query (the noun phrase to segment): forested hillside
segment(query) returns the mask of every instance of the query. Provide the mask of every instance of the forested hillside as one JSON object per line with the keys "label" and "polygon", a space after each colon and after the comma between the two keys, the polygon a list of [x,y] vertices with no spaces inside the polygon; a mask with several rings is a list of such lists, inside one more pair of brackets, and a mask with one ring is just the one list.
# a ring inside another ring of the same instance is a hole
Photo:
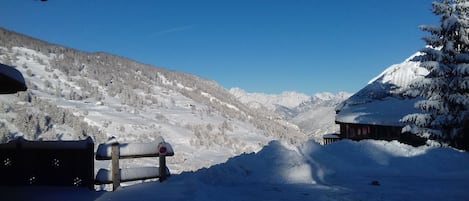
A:
{"label": "forested hillside", "polygon": [[116,136],[122,140],[135,141],[147,141],[161,135],[175,144],[175,149],[184,151],[174,159],[180,163],[195,163],[187,161],[192,152],[198,152],[222,155],[219,160],[224,160],[225,156],[245,152],[256,151],[272,139],[278,139],[290,143],[304,142],[308,138],[296,126],[276,117],[274,112],[249,108],[240,102],[225,89],[213,81],[189,74],[152,66],[118,56],[101,52],[89,53],[49,43],[0,28],[0,62],[15,67],[24,74],[29,90],[17,94],[0,96],[0,109],[1,141],[4,142],[13,137],[22,136],[31,140],[56,140],[81,139],[91,135],[97,144],[103,142],[110,136]]}

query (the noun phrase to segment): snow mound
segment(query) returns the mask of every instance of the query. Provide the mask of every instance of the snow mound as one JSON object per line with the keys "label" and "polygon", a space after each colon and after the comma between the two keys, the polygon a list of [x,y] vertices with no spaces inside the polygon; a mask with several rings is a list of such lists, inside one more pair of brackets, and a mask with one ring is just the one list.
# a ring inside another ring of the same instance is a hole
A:
{"label": "snow mound", "polygon": [[306,163],[301,155],[294,149],[288,148],[277,141],[272,141],[260,151],[256,153],[245,154],[238,156],[232,158],[225,163],[213,166],[209,168],[200,170],[197,173],[203,182],[211,184],[224,185],[229,185],[245,183],[266,183],[270,184],[289,183],[300,183],[309,184],[314,183],[314,179],[312,178],[310,165]]}

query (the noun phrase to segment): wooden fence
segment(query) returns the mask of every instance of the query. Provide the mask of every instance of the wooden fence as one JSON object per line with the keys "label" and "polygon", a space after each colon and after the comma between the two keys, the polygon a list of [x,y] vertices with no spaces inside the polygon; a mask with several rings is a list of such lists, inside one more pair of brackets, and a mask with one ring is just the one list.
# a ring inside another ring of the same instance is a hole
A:
{"label": "wooden fence", "polygon": [[[173,156],[174,152],[172,147],[169,143],[165,142],[162,137],[158,137],[156,141],[151,143],[120,143],[113,139],[106,143],[99,145],[96,154],[96,160],[111,160],[111,170],[105,169],[100,169],[96,176],[95,184],[113,184],[113,191],[120,186],[120,182],[159,178],[160,182],[164,181],[170,173],[166,165],[166,156]],[[159,157],[159,167],[145,167],[127,168],[121,169],[119,165],[119,159],[126,159],[141,158],[143,157]]]}
{"label": "wooden fence", "polygon": [[0,144],[0,185],[16,186],[19,185],[42,185],[87,187],[94,190],[94,142],[89,136],[87,139],[79,141],[30,141],[20,138],[5,144]]}
{"label": "wooden fence", "polygon": [[341,136],[340,138],[339,134],[327,134],[323,136],[323,145],[325,145],[341,140]]}

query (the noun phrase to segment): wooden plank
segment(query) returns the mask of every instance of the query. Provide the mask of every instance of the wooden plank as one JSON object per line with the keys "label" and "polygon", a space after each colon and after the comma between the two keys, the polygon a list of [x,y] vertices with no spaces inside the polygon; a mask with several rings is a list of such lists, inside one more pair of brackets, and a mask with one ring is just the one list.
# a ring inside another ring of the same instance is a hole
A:
{"label": "wooden plank", "polygon": [[113,191],[117,189],[120,185],[121,177],[121,175],[119,171],[120,170],[119,163],[119,144],[115,143],[112,146],[112,168],[112,175]]}
{"label": "wooden plank", "polygon": [[[151,179],[160,178],[160,168],[158,167],[136,167],[132,168],[127,168],[121,169],[119,170],[121,179],[121,182],[133,181],[140,180]],[[106,169],[100,169],[97,174],[95,182],[95,184],[112,184],[112,172]],[[165,175],[169,175],[170,174],[169,169],[165,168]]]}

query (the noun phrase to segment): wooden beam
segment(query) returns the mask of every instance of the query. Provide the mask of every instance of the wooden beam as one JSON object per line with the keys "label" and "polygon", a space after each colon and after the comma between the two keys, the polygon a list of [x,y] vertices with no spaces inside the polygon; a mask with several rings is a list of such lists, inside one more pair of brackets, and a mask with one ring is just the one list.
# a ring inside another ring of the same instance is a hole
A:
{"label": "wooden beam", "polygon": [[119,158],[119,144],[117,143],[113,143],[112,146],[111,158],[112,162],[112,173],[113,187],[113,191],[115,191],[120,185],[120,177]]}

